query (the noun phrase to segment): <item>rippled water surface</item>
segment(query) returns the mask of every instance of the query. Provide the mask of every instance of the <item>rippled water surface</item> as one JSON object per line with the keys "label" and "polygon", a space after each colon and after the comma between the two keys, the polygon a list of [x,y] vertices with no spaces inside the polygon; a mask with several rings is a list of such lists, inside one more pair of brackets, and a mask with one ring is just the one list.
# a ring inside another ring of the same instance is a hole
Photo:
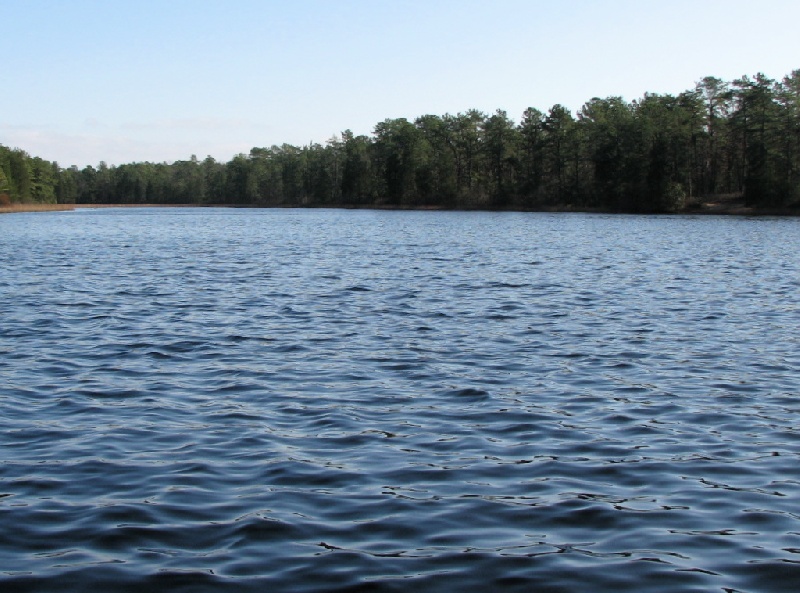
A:
{"label": "rippled water surface", "polygon": [[115,209],[0,216],[0,588],[4,591],[615,591],[800,591],[800,220],[778,219],[309,210]]}

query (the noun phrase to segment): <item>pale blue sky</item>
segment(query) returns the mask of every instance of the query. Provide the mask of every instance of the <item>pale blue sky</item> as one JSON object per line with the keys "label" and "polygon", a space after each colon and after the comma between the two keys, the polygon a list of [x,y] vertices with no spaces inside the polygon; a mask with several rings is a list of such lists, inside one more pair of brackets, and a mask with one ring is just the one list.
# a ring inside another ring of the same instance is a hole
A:
{"label": "pale blue sky", "polygon": [[558,102],[575,111],[594,96],[620,95],[629,101],[649,92],[678,94],[708,74],[728,80],[761,72],[778,79],[800,67],[800,0],[637,0],[157,0],[0,0],[4,60],[0,64],[0,144],[21,149],[65,166],[140,161],[169,161],[210,155],[222,162],[257,145],[321,143],[346,129],[369,135],[377,122],[389,118],[461,112],[474,108],[490,113],[503,108],[515,122],[529,105],[545,111]]}

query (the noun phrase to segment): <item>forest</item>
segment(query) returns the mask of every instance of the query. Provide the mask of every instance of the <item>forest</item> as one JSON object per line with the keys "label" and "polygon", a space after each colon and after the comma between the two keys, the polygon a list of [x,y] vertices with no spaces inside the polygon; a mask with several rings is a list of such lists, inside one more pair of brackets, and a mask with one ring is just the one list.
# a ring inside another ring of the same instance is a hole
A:
{"label": "forest", "polygon": [[800,69],[778,81],[759,74],[727,82],[710,75],[680,95],[650,94],[629,102],[620,97],[592,98],[575,113],[558,104],[545,112],[529,107],[517,123],[501,109],[490,115],[474,109],[463,113],[390,119],[378,123],[369,137],[345,131],[321,145],[255,147],[223,164],[210,157],[165,163],[142,162],[67,168],[0,144],[0,205],[17,203],[80,204],[178,204],[292,207],[419,208],[516,210],[573,209],[630,212],[681,212],[715,196],[740,196],[748,207],[800,212]]}

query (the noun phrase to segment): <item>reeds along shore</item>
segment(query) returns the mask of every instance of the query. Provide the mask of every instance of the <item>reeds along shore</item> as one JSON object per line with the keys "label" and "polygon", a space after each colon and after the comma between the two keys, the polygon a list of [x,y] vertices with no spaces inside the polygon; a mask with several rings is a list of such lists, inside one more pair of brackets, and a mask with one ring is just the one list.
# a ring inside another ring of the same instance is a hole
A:
{"label": "reeds along shore", "polygon": [[67,211],[72,210],[76,207],[72,204],[13,204],[9,205],[0,206],[0,214],[9,213],[34,212],[59,211]]}
{"label": "reeds along shore", "polygon": [[[680,214],[699,215],[703,214],[720,215],[757,216],[761,215],[778,216],[800,216],[800,208],[759,208],[746,206],[743,196],[720,196],[710,201],[698,201],[688,204],[682,209],[668,214]],[[26,204],[0,205],[0,214],[11,213],[66,211],[78,209],[119,208],[202,208],[216,205],[212,204],[121,204],[117,203],[97,204]],[[618,211],[600,208],[592,208],[582,209],[562,205],[539,209],[517,210],[513,211],[568,212],[613,213]],[[238,208],[243,207],[258,207],[251,204],[217,204],[218,207]],[[379,209],[392,209],[443,210],[440,208],[398,208],[384,207]],[[368,205],[363,209],[371,209]]]}

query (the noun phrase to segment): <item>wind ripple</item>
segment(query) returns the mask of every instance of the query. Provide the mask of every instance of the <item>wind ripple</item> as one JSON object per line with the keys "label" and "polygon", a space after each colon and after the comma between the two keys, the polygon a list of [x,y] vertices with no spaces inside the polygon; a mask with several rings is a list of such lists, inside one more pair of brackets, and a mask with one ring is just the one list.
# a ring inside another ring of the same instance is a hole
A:
{"label": "wind ripple", "polygon": [[0,280],[5,303],[0,325],[0,522],[0,583],[4,590],[373,591],[505,590],[510,591],[795,591],[800,580],[800,497],[797,306],[799,227],[796,220],[417,212],[271,211],[135,209],[2,217],[0,229],[9,253]]}

